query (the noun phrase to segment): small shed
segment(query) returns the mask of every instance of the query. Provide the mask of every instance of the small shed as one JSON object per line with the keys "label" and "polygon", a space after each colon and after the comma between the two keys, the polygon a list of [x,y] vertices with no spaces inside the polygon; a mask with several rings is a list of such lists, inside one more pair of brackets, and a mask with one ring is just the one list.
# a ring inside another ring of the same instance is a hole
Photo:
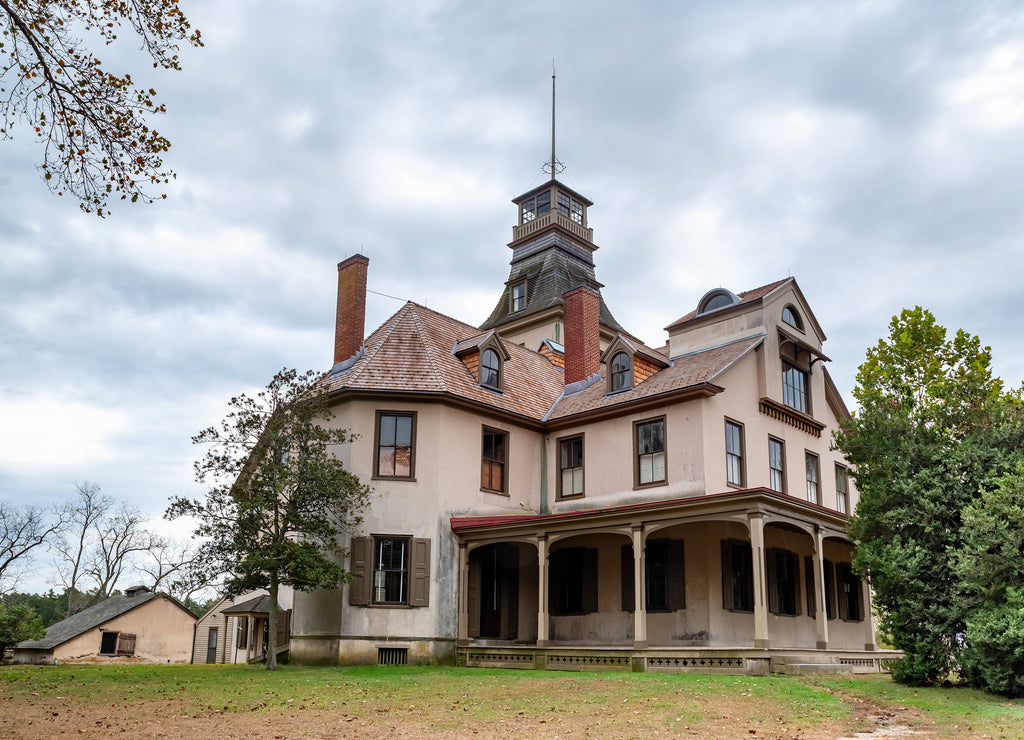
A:
{"label": "small shed", "polygon": [[171,597],[151,591],[142,585],[125,590],[124,596],[114,596],[50,626],[42,639],[23,641],[14,648],[14,661],[20,663],[46,664],[61,662],[88,662],[127,661],[153,663],[185,663],[190,659],[196,615]]}
{"label": "small shed", "polygon": [[[236,597],[223,597],[197,623],[192,662],[198,664],[259,662],[265,659],[268,645],[268,629],[270,598],[265,589],[243,593]],[[279,592],[277,636],[277,652],[279,656],[288,651],[290,647],[292,588],[283,586]]]}

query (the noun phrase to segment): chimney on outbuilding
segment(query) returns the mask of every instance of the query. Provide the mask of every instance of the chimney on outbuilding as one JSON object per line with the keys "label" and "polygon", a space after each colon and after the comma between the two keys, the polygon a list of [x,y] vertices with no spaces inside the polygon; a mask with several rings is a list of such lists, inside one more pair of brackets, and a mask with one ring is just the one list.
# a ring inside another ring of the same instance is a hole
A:
{"label": "chimney on outbuilding", "polygon": [[360,254],[356,254],[338,264],[338,288],[334,361],[335,365],[352,357],[362,348],[364,332],[368,258]]}
{"label": "chimney on outbuilding", "polygon": [[582,286],[563,294],[565,332],[564,359],[565,366],[564,381],[566,385],[585,380],[600,372],[600,296],[595,290]]}

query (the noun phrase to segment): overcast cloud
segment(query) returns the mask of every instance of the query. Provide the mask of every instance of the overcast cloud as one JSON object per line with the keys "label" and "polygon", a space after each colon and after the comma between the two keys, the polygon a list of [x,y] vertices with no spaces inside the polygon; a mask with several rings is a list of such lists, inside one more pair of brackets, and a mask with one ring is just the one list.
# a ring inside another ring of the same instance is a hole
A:
{"label": "overcast cloud", "polygon": [[[179,173],[168,200],[152,206],[116,207],[107,221],[81,214],[74,202],[49,194],[34,167],[41,153],[25,130],[0,143],[0,499],[39,503],[67,499],[76,480],[96,481],[108,493],[159,516],[171,495],[194,492],[191,435],[222,418],[231,395],[261,387],[282,366],[326,369],[332,361],[336,263],[357,251],[370,257],[370,290],[419,302],[474,324],[486,319],[507,277],[514,196],[539,183],[549,148],[551,59],[558,69],[558,154],[568,167],[561,179],[591,198],[598,277],[615,318],[651,345],[665,342],[664,326],[692,309],[707,290],[720,285],[738,292],[793,274],[827,333],[831,372],[849,404],[857,366],[901,308],[924,305],[948,328],[965,328],[993,347],[996,371],[1013,387],[1024,377],[1024,345],[1018,327],[1024,210],[1024,12],[1017,2],[532,2],[267,2],[263,0],[181,0],[207,47],[183,52],[183,72],[155,74],[131,44],[95,51],[158,89],[170,112],[157,125],[174,142],[167,163]],[[368,332],[401,306],[400,302],[373,294],[368,301]]]}

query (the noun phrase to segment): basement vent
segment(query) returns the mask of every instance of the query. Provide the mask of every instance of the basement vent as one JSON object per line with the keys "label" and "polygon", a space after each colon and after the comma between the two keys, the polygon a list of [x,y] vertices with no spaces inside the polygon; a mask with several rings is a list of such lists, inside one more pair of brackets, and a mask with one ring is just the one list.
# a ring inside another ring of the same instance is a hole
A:
{"label": "basement vent", "polygon": [[408,648],[382,647],[378,647],[378,665],[406,665],[408,662]]}

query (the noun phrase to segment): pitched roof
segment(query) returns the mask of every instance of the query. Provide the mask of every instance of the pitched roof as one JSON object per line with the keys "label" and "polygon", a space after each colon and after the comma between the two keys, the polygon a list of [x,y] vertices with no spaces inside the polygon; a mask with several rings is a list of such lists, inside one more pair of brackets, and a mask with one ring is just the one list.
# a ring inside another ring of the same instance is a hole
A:
{"label": "pitched roof", "polygon": [[472,401],[503,411],[540,420],[563,391],[563,372],[538,353],[512,343],[503,343],[510,356],[502,368],[502,393],[481,387],[470,370],[452,351],[456,343],[480,336],[479,329],[409,301],[365,340],[365,352],[349,369],[329,375],[325,380],[328,392],[359,391],[414,392],[440,394]]}
{"label": "pitched roof", "polygon": [[[269,609],[271,602],[268,594],[263,594],[250,599],[222,610],[222,614],[269,614]],[[283,607],[279,603],[278,607],[280,611],[284,611]]]}
{"label": "pitched roof", "polygon": [[[718,310],[727,310],[755,302],[763,298],[784,284],[795,280],[791,277],[785,278],[763,286],[739,293],[737,297],[741,299],[738,302]],[[696,309],[675,321],[665,328],[668,332],[688,322],[698,318]],[[710,315],[710,311],[708,314],[703,314],[700,316]]]}
{"label": "pitched roof", "polygon": [[86,632],[101,626],[109,621],[156,599],[165,599],[195,617],[190,611],[168,596],[152,592],[130,596],[114,596],[52,625],[46,629],[46,634],[41,640],[27,640],[17,644],[16,649],[48,650],[56,647]]}

